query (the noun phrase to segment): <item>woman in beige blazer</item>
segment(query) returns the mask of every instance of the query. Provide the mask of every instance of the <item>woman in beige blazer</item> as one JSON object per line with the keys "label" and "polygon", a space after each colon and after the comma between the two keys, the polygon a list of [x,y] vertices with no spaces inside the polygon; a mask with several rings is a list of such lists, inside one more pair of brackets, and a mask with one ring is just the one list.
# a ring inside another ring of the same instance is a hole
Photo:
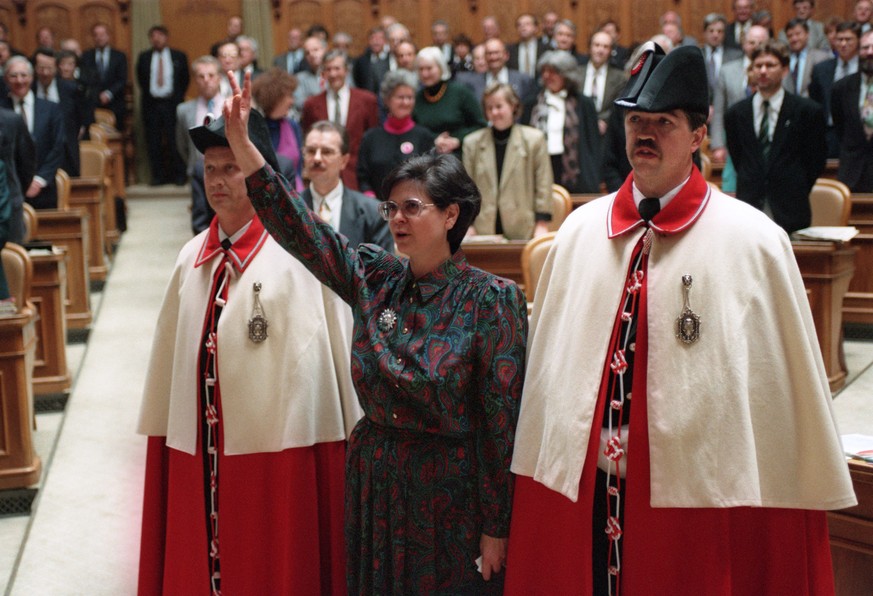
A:
{"label": "woman in beige blazer", "polygon": [[520,99],[509,84],[493,83],[483,93],[484,112],[491,126],[469,134],[463,141],[463,162],[468,173],[478,186],[482,196],[481,210],[467,234],[501,234],[510,239],[529,239],[547,232],[551,214],[553,174],[545,137],[538,129],[514,122],[520,106]]}

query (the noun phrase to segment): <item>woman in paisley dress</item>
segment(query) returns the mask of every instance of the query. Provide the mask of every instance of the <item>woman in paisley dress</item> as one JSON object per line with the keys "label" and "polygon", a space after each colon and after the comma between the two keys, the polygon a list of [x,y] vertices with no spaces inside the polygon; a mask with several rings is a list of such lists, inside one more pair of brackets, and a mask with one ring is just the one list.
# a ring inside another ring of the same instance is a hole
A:
{"label": "woman in paisley dress", "polygon": [[423,155],[407,161],[385,179],[380,211],[388,221],[401,258],[368,243],[352,249],[344,237],[314,215],[265,161],[246,135],[250,95],[248,75],[243,90],[236,86],[224,109],[228,141],[245,175],[251,203],[274,238],[353,308],[352,376],[365,414],[350,437],[346,468],[346,525],[349,594],[477,594],[501,591],[513,483],[509,469],[524,371],[527,324],[525,297],[515,284],[470,266],[459,247],[466,231],[479,211],[480,192],[453,155]]}

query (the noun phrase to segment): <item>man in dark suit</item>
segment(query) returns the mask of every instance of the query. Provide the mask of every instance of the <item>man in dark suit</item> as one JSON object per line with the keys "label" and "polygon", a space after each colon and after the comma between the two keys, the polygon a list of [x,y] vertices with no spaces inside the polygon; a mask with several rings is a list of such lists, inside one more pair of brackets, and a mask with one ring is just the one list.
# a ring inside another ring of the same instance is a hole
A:
{"label": "man in dark suit", "polygon": [[163,25],[154,25],[149,30],[148,35],[152,48],[139,54],[136,67],[138,84],[140,88],[142,121],[147,143],[152,185],[173,183],[180,185],[185,183],[185,165],[175,146],[176,108],[184,99],[190,79],[187,56],[181,51],[168,47],[169,32]]}
{"label": "man in dark suit", "polygon": [[390,49],[387,44],[384,30],[380,27],[374,27],[368,31],[368,48],[355,60],[352,71],[354,83],[358,88],[366,90],[378,95],[381,81],[389,69],[389,59]]}
{"label": "man in dark suit", "polygon": [[600,31],[593,34],[590,41],[589,53],[584,60],[582,93],[593,100],[598,113],[598,125],[600,134],[605,135],[613,106],[613,102],[624,88],[627,80],[623,71],[609,64],[613,42],[612,37],[606,31]]}
{"label": "man in dark suit", "polygon": [[24,56],[13,56],[8,62],[3,76],[9,89],[9,96],[3,99],[3,107],[11,108],[22,117],[33,140],[36,154],[36,171],[32,181],[25,191],[26,200],[38,209],[52,209],[57,207],[57,197],[55,181],[55,174],[62,164],[64,155],[64,127],[62,121],[62,111],[59,105],[47,100],[37,98],[31,89],[33,81],[33,69],[29,61]]}
{"label": "man in dark suit", "polygon": [[809,97],[823,106],[828,122],[826,135],[828,152],[828,157],[835,158],[839,155],[839,141],[833,126],[831,106],[831,92],[835,82],[858,71],[858,51],[861,28],[856,22],[847,21],[839,24],[836,31],[837,57],[820,63],[813,68],[811,81],[808,89]]}
{"label": "man in dark suit", "polygon": [[576,59],[577,63],[582,64],[584,57],[580,54],[576,52],[576,46],[575,42],[577,33],[576,25],[570,19],[564,19],[555,24],[553,40],[554,49],[565,51],[569,53]]}
{"label": "man in dark suit", "polygon": [[23,209],[24,197],[24,192],[30,185],[36,169],[36,157],[34,144],[24,121],[21,116],[6,108],[0,107],[0,159],[5,165],[11,205],[10,227],[8,240],[19,244],[23,243],[24,233]]}
{"label": "man in dark suit", "polygon": [[504,43],[500,39],[492,38],[483,43],[488,70],[484,73],[472,73],[464,77],[462,81],[472,90],[477,99],[481,101],[485,88],[493,82],[500,82],[509,84],[514,90],[524,106],[532,98],[536,91],[534,79],[516,70],[506,67],[509,56]]}
{"label": "man in dark suit", "polygon": [[838,179],[847,185],[852,192],[873,193],[873,30],[869,30],[860,37],[859,72],[848,76],[834,83],[831,98],[831,108],[834,126],[840,145]]}
{"label": "man in dark suit", "polygon": [[355,247],[363,243],[371,243],[393,252],[394,243],[387,222],[380,217],[377,209],[378,201],[346,187],[340,178],[349,160],[349,140],[343,126],[323,119],[312,124],[304,142],[304,177],[310,181],[309,187],[300,194],[302,198],[312,210],[349,240],[350,246]]}
{"label": "man in dark suit", "polygon": [[79,148],[79,141],[83,136],[89,123],[87,99],[83,89],[74,81],[62,79],[58,75],[56,55],[51,49],[41,48],[35,52],[35,78],[32,88],[37,98],[48,100],[60,105],[62,110],[65,135],[65,144],[64,157],[61,167],[71,176],[80,176]]}
{"label": "man in dark suit", "polygon": [[740,49],[743,35],[747,32],[749,27],[753,24],[753,14],[755,10],[755,0],[733,0],[732,8],[734,15],[734,21],[729,24],[726,28],[726,33],[724,43],[724,47],[731,48]]}
{"label": "man in dark suit", "polygon": [[432,22],[431,29],[432,45],[440,49],[447,64],[453,63],[454,53],[453,46],[451,42],[450,31],[448,22],[442,19],[438,19]]}
{"label": "man in dark suit", "polygon": [[322,75],[325,81],[325,91],[311,97],[304,103],[301,121],[304,134],[307,134],[316,121],[330,120],[343,126],[346,130],[349,140],[349,158],[342,173],[344,184],[355,191],[358,187],[356,174],[357,154],[363,134],[369,129],[378,125],[378,111],[376,95],[363,89],[350,88],[347,82],[349,68],[347,55],[340,50],[332,50],[325,55],[322,67]]}
{"label": "man in dark suit", "polygon": [[757,93],[729,108],[725,116],[728,149],[737,172],[737,198],[746,202],[768,213],[774,221],[789,233],[809,226],[811,221],[809,194],[815,181],[823,170],[826,158],[825,146],[821,143],[825,128],[824,114],[820,105],[810,100],[786,92],[782,86],[782,79],[787,74],[789,62],[788,49],[781,42],[770,40],[752,53],[752,75],[756,81]]}
{"label": "man in dark suit", "polygon": [[537,76],[536,66],[539,57],[549,49],[537,35],[538,25],[537,17],[530,13],[523,13],[516,18],[516,29],[519,37],[518,42],[509,45],[507,49],[509,56],[507,64],[507,68],[519,71],[535,80]]}
{"label": "man in dark suit", "polygon": [[81,65],[82,79],[88,88],[93,104],[93,108],[108,108],[114,113],[116,120],[116,127],[119,131],[123,131],[125,126],[125,89],[128,74],[127,57],[123,52],[110,47],[110,34],[107,24],[97,23],[92,26],[91,32],[94,43],[94,47],[84,52],[81,57]]}
{"label": "man in dark suit", "polygon": [[705,61],[710,89],[710,101],[711,103],[717,90],[719,74],[722,66],[730,61],[742,58],[743,52],[737,47],[726,47],[725,38],[726,18],[720,13],[710,13],[704,17],[704,43],[702,47]]}
{"label": "man in dark suit", "polygon": [[279,55],[274,58],[273,65],[286,71],[291,74],[298,72],[303,67],[304,53],[302,45],[303,39],[303,34],[300,28],[296,27],[292,27],[288,32],[287,37],[288,51]]}

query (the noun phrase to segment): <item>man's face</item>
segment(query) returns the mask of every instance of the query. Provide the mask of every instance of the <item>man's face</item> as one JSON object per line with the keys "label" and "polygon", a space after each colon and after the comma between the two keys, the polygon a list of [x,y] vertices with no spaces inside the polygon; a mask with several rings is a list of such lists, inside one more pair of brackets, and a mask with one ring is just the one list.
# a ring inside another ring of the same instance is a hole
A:
{"label": "man's face", "polygon": [[744,38],[743,45],[743,51],[747,57],[751,57],[752,52],[758,47],[764,44],[769,38],[769,33],[767,29],[763,27],[755,25],[755,26],[750,27]]}
{"label": "man's face", "polygon": [[414,71],[415,70],[414,63],[416,55],[415,47],[411,42],[403,41],[398,44],[395,53],[395,58],[398,68],[402,68],[407,70]]}
{"label": "man's face", "polygon": [[25,97],[29,91],[33,80],[33,76],[28,70],[27,66],[19,61],[14,61],[12,65],[7,65],[4,75],[7,85],[11,94],[20,99]]}
{"label": "man's face", "polygon": [[575,41],[575,34],[571,28],[563,23],[560,23],[555,26],[554,33],[554,40],[557,50],[571,51]]}
{"label": "man's face", "polygon": [[76,60],[72,57],[66,57],[59,60],[57,65],[61,78],[72,80],[75,78]]}
{"label": "man's face", "polygon": [[733,10],[736,20],[742,23],[744,23],[751,18],[753,8],[753,4],[752,0],[735,0],[733,6]]}
{"label": "man's face", "polygon": [[517,19],[516,23],[517,33],[521,41],[528,41],[536,35],[536,26],[534,19],[531,15],[522,15]]}
{"label": "man's face", "polygon": [[151,45],[154,50],[160,51],[164,49],[167,45],[168,39],[167,35],[162,32],[158,30],[154,30],[149,35],[149,40]]}
{"label": "man's face", "polygon": [[485,42],[485,56],[489,71],[495,74],[501,70],[508,60],[508,54],[503,43],[497,39],[491,39]]}
{"label": "man's face", "polygon": [[492,18],[485,18],[482,24],[483,30],[483,34],[485,39],[491,39],[499,37],[499,26],[496,20]]}
{"label": "man's face", "polygon": [[667,112],[655,113],[628,111],[625,116],[626,146],[627,156],[634,170],[634,179],[638,186],[647,190],[665,193],[679,184],[690,171],[692,153],[698,149],[706,134],[705,125],[692,132],[685,114],[680,109]]}
{"label": "man's face", "polygon": [[774,55],[765,53],[758,56],[753,60],[752,67],[755,73],[755,78],[758,91],[768,96],[776,92],[782,84],[782,81],[787,72],[787,67],[782,65],[778,58]]}
{"label": "man's face", "polygon": [[400,27],[393,27],[389,33],[388,31],[388,40],[392,48],[396,48],[399,43],[406,40],[408,36],[406,31]]}
{"label": "man's face", "polygon": [[56,60],[52,57],[40,54],[37,54],[35,67],[36,77],[43,86],[48,86],[55,77],[57,73],[57,67]]}
{"label": "man's face", "polygon": [[840,31],[836,35],[837,50],[840,60],[847,61],[855,57],[858,51],[859,42],[858,37],[852,32],[848,30],[844,31]]}
{"label": "man's face", "polygon": [[6,61],[11,57],[11,51],[8,43],[4,41],[0,42],[0,65],[5,65]]}
{"label": "man's face", "polygon": [[244,68],[253,63],[255,59],[255,54],[254,49],[249,41],[238,41],[239,53],[239,67]]}
{"label": "man's face", "polygon": [[242,33],[243,25],[242,19],[238,17],[232,17],[228,20],[227,29],[227,34],[229,39],[234,39]]}
{"label": "man's face", "polygon": [[109,33],[106,27],[101,25],[96,25],[92,30],[92,35],[95,47],[102,49],[108,45],[110,40]]}
{"label": "man's face", "polygon": [[220,79],[218,70],[213,64],[198,64],[195,68],[194,79],[200,96],[208,100],[212,98],[218,93],[220,86]]}
{"label": "man's face", "polygon": [[222,73],[229,71],[234,71],[238,69],[240,60],[239,55],[239,47],[234,43],[228,43],[219,47],[217,56],[221,66]]}
{"label": "man's face", "polygon": [[433,45],[440,46],[448,42],[449,38],[449,31],[447,26],[441,24],[437,24],[432,27],[432,37]]}
{"label": "man's face", "polygon": [[306,137],[304,145],[304,176],[317,185],[323,188],[335,188],[339,181],[341,172],[348,162],[349,156],[341,154],[341,137],[336,131],[330,130],[325,131],[313,130]]}
{"label": "man's face", "polygon": [[255,213],[248,198],[244,174],[238,166],[231,149],[227,147],[209,147],[204,154],[204,182],[207,199],[209,204],[217,214],[219,221],[247,221]]}
{"label": "man's face", "polygon": [[302,31],[298,28],[293,28],[288,31],[287,37],[287,43],[289,51],[295,51],[301,47],[302,39]]}
{"label": "man's face", "polygon": [[598,68],[602,65],[606,63],[610,55],[612,47],[612,39],[609,34],[602,32],[598,32],[592,36],[590,48],[590,59],[594,67]]}
{"label": "man's face", "polygon": [[673,43],[674,47],[679,45],[682,40],[682,36],[680,28],[674,23],[665,23],[662,27],[662,33]]}
{"label": "man's face", "polygon": [[487,62],[485,56],[485,49],[483,44],[479,44],[472,49],[474,71],[478,73],[484,73],[488,71]]}
{"label": "man's face", "polygon": [[859,68],[865,75],[873,75],[873,30],[870,30],[862,36],[860,42],[859,61]]}
{"label": "man's face", "polygon": [[380,30],[372,33],[368,38],[368,46],[371,52],[375,54],[379,54],[383,51],[385,43],[386,42],[384,32]]}
{"label": "man's face", "polygon": [[725,34],[725,27],[723,22],[719,21],[715,21],[705,28],[704,36],[707,44],[712,47],[717,47],[722,45]]}
{"label": "man's face", "polygon": [[332,91],[337,91],[342,88],[345,83],[348,72],[345,59],[340,56],[332,59],[324,63],[322,69],[322,75]]}
{"label": "man's face", "polygon": [[52,31],[46,27],[42,27],[37,33],[37,42],[38,46],[48,48],[54,47],[54,37]]}
{"label": "man's face", "polygon": [[801,1],[799,2],[795,2],[793,6],[796,18],[807,19],[811,18],[814,10],[811,2],[807,1]]}
{"label": "man's face", "polygon": [[325,52],[325,48],[320,39],[311,37],[306,40],[303,45],[305,58],[312,68],[317,70],[321,65]]}
{"label": "man's face", "polygon": [[863,0],[856,3],[854,10],[854,20],[859,23],[865,23],[869,22],[873,13],[873,3],[867,0]]}
{"label": "man's face", "polygon": [[558,14],[551,11],[544,14],[542,19],[543,25],[543,30],[545,34],[550,36],[554,34],[554,29],[559,19]]}
{"label": "man's face", "polygon": [[808,42],[809,34],[807,30],[801,25],[798,25],[787,30],[786,34],[790,50],[795,53],[802,51],[806,46]]}

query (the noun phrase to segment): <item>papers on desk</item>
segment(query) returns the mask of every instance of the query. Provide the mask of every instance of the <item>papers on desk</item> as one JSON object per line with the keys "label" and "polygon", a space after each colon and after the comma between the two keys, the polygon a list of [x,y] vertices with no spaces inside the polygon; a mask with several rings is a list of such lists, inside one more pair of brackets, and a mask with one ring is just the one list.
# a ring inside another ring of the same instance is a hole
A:
{"label": "papers on desk", "polygon": [[466,243],[489,244],[506,243],[507,239],[503,235],[497,234],[491,235],[478,234],[470,236],[466,236],[462,242]]}
{"label": "papers on desk", "polygon": [[858,229],[852,226],[814,226],[795,231],[792,235],[792,239],[804,240],[847,242],[859,234]]}
{"label": "papers on desk", "polygon": [[844,452],[847,457],[873,463],[873,436],[860,434],[847,434],[841,436]]}

